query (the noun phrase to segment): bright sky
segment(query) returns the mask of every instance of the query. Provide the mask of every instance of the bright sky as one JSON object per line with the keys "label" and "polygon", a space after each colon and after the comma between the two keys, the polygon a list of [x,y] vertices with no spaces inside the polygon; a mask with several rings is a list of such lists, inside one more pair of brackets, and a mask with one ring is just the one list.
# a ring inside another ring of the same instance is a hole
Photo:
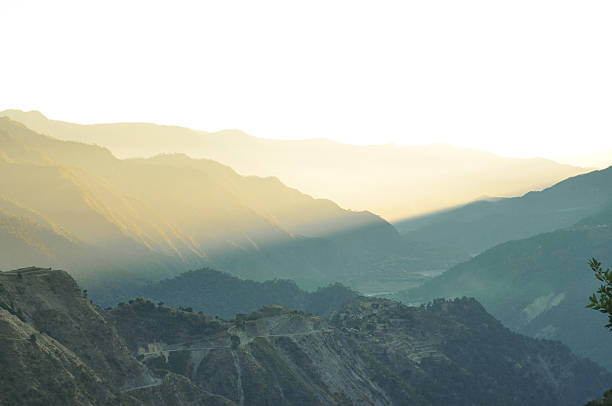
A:
{"label": "bright sky", "polygon": [[260,1],[58,1],[0,0],[0,108],[38,109],[50,118],[79,122],[143,121],[181,125],[204,130],[236,128],[263,138],[329,138],[353,144],[397,143],[405,145],[440,142],[483,149],[510,156],[551,156],[612,150],[612,2],[608,0],[545,1],[441,0],[403,1]]}

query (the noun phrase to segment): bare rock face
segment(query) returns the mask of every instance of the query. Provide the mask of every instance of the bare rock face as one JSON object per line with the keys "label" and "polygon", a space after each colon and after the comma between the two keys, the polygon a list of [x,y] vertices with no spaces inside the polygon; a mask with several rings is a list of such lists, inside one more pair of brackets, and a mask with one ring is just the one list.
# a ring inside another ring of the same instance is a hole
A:
{"label": "bare rock face", "polygon": [[512,333],[493,318],[474,300],[438,301],[427,307],[409,307],[388,300],[360,298],[351,302],[327,319],[309,315],[277,306],[269,306],[230,321],[160,307],[141,299],[112,310],[110,315],[138,357],[155,372],[168,371],[188,377],[192,383],[209,392],[217,393],[241,405],[294,405],[298,404],[319,405],[440,405],[504,404],[515,405],[574,405],[592,398],[612,383],[612,376],[592,362],[577,358],[562,344],[535,340]]}
{"label": "bare rock face", "polygon": [[142,402],[146,405],[183,406],[238,406],[228,399],[221,396],[212,394],[203,390],[195,385],[185,376],[172,373],[169,373],[164,376],[159,385],[155,385],[126,391],[130,396]]}

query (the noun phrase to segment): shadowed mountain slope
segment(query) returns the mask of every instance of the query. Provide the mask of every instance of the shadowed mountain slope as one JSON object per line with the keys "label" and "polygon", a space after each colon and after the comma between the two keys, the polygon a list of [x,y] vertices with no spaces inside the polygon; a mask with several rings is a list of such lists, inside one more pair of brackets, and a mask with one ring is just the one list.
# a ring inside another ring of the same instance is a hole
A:
{"label": "shadowed mountain slope", "polygon": [[612,202],[612,167],[604,170],[592,172],[567,179],[539,192],[531,192],[516,198],[483,200],[455,209],[394,224],[408,240],[436,246],[452,246],[475,255],[498,244],[511,240],[519,239],[573,225],[582,219],[597,213]]}
{"label": "shadowed mountain slope", "polygon": [[595,256],[605,264],[612,263],[612,204],[598,213],[582,220],[574,226],[539,235],[526,239],[504,243],[488,250],[469,261],[456,266],[440,276],[429,281],[418,288],[406,291],[396,297],[409,302],[427,301],[439,297],[460,297],[465,295],[475,297],[496,317],[506,325],[528,335],[560,340],[579,354],[589,357],[612,370],[612,346],[605,326],[605,317],[585,307],[588,298],[597,288],[599,284],[588,267],[587,260]]}
{"label": "shadowed mountain slope", "polygon": [[[84,281],[114,278],[124,275],[143,280],[160,279],[194,267],[211,266],[253,279],[292,278],[311,287],[338,280],[350,283],[377,279],[384,270],[384,265],[392,256],[397,276],[409,271],[408,266],[401,266],[404,241],[390,224],[369,212],[353,212],[342,209],[331,201],[316,199],[286,187],[275,178],[242,177],[230,168],[210,160],[193,160],[183,155],[169,155],[146,159],[119,160],[104,148],[68,141],[62,141],[35,133],[19,123],[3,118],[0,122],[0,191],[3,215],[20,222],[21,234],[0,227],[3,238],[21,240],[11,243],[27,254],[22,260],[41,260],[48,257],[55,264],[65,267]],[[50,239],[68,239],[74,242],[74,258],[63,250],[53,250],[54,257],[47,256],[47,242],[38,244],[41,252],[25,236],[27,226],[33,234],[34,223],[45,229]],[[14,266],[14,262],[0,257],[0,267]],[[88,251],[89,260],[77,262]]]}

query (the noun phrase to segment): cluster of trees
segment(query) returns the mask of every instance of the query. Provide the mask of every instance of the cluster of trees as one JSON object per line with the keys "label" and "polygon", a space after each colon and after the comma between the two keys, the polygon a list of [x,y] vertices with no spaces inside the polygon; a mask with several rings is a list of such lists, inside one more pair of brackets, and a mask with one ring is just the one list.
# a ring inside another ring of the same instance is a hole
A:
{"label": "cluster of trees", "polygon": [[343,306],[346,302],[356,297],[357,293],[339,283],[320,288],[312,292],[301,289],[294,281],[278,279],[263,282],[241,279],[226,273],[207,268],[199,270],[187,272],[170,279],[165,279],[142,288],[138,294],[143,297],[160,302],[187,312],[198,312],[227,319],[232,319],[238,314],[247,314],[256,311],[265,305],[281,305],[285,307],[318,315],[327,315]]}
{"label": "cluster of trees", "polygon": [[[612,271],[609,269],[603,270],[601,263],[594,258],[593,258],[588,262],[590,267],[594,273],[595,277],[602,283],[598,290],[589,297],[589,303],[587,307],[608,315],[608,323],[606,327],[612,330]],[[584,406],[612,406],[612,388],[604,393],[603,399],[590,401]]]}

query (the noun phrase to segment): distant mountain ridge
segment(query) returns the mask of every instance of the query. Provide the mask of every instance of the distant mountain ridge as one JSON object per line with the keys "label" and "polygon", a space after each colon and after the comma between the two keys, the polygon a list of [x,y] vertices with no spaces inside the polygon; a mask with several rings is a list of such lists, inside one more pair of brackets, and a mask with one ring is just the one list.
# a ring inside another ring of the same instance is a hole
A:
{"label": "distant mountain ridge", "polygon": [[278,177],[282,182],[311,195],[330,198],[344,207],[372,211],[390,220],[396,220],[473,201],[484,194],[491,196],[515,196],[533,190],[539,190],[571,176],[586,172],[585,168],[573,167],[542,159],[517,159],[500,157],[487,152],[441,145],[402,147],[393,145],[355,146],[319,139],[291,141],[258,138],[233,130],[210,133],[174,126],[162,126],[145,123],[126,123],[82,125],[47,119],[42,113],[7,110],[0,113],[23,123],[34,130],[61,139],[106,146],[120,158],[149,157],[164,153],[186,153],[194,157],[212,159],[230,166],[241,174]]}
{"label": "distant mountain ridge", "polygon": [[520,197],[479,201],[454,209],[393,224],[409,240],[435,245],[449,245],[466,251],[475,255],[498,244],[511,240],[526,238],[540,233],[547,232],[572,225],[586,217],[594,215],[612,203],[612,167],[606,169],[595,171],[569,178],[541,191],[530,192]]}
{"label": "distant mountain ridge", "polygon": [[[146,159],[119,160],[104,148],[71,141],[62,141],[36,133],[21,124],[6,118],[0,118],[0,193],[2,213],[6,220],[0,228],[0,237],[10,241],[15,250],[10,256],[0,256],[0,268],[10,268],[45,262],[68,269],[82,281],[115,280],[128,277],[143,281],[161,279],[187,270],[210,266],[252,279],[263,280],[281,277],[316,286],[334,281],[353,282],[378,278],[388,257],[401,265],[405,243],[391,224],[368,212],[345,211],[331,201],[312,198],[284,185],[276,179],[240,176],[230,168],[210,160],[193,160],[183,155],[167,155]],[[407,272],[406,267],[400,266],[396,272]],[[52,242],[41,241],[43,233]]]}

